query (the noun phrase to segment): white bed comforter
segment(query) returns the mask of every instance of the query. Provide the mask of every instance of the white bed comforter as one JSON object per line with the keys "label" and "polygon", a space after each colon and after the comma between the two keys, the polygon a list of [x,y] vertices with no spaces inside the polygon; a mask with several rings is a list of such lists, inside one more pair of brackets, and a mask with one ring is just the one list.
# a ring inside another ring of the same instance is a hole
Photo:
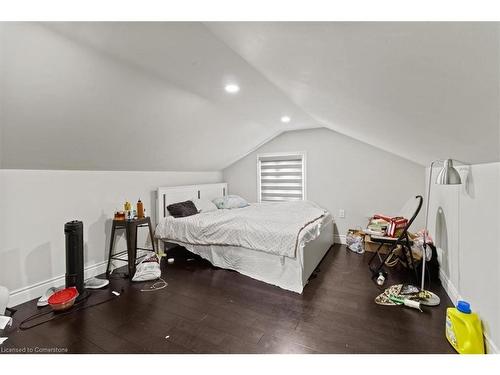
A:
{"label": "white bed comforter", "polygon": [[[183,218],[168,217],[162,220],[156,228],[155,235],[163,240],[195,245],[226,245],[243,247],[282,256],[294,258],[303,238],[306,233],[305,228],[317,227],[310,224],[316,223],[320,226],[323,219],[329,215],[327,211],[308,201],[301,201],[297,202],[259,203],[237,209],[220,209]],[[308,240],[312,239],[309,232]]]}

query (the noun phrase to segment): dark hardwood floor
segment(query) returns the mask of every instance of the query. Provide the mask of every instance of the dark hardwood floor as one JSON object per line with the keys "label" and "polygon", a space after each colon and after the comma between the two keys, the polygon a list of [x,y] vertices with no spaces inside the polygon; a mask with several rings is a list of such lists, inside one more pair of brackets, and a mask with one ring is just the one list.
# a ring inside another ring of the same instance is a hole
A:
{"label": "dark hardwood floor", "polygon": [[[16,328],[20,321],[38,311],[35,300],[18,306],[13,328],[6,334],[10,337],[0,348],[2,352],[23,351],[42,351],[58,347],[60,352],[81,353],[454,353],[444,336],[445,308],[452,305],[441,286],[432,288],[442,299],[440,307],[428,308],[422,313],[412,309],[376,305],[373,298],[381,292],[372,281],[366,264],[368,255],[360,256],[339,245],[334,245],[320,265],[319,270],[300,295],[260,282],[231,271],[214,268],[209,263],[198,258],[188,261],[191,255],[182,249],[175,252],[176,262],[171,265],[162,262],[163,276],[169,287],[153,292],[141,292],[149,283],[133,284],[124,279],[113,279],[108,290],[94,292],[85,303],[90,304],[109,298],[111,290],[124,290],[122,295],[109,302],[73,313],[26,331]],[[388,285],[398,282],[401,276],[393,272],[388,281]]]}

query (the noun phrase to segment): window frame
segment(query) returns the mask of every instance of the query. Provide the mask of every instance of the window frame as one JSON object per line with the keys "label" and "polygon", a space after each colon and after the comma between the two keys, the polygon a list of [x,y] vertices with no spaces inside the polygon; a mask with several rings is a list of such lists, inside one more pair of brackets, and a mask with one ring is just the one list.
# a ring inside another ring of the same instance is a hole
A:
{"label": "window frame", "polygon": [[[264,202],[262,201],[261,190],[262,177],[261,174],[261,158],[284,157],[289,157],[300,156],[302,164],[302,201],[307,200],[307,155],[306,151],[293,151],[289,152],[263,153],[257,154],[256,158],[257,190],[258,203]],[[287,202],[286,200],[283,202]]]}

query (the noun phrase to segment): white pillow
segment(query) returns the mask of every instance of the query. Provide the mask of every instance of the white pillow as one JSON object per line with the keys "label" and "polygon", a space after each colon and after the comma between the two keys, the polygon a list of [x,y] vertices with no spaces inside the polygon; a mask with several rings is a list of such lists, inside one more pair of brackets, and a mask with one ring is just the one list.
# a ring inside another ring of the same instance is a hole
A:
{"label": "white pillow", "polygon": [[247,201],[243,198],[237,195],[230,195],[226,196],[217,198],[212,201],[219,209],[228,209],[241,208],[245,207],[249,205]]}
{"label": "white pillow", "polygon": [[196,207],[199,213],[200,212],[206,212],[213,211],[218,209],[216,205],[211,201],[207,199],[193,199],[192,201]]}

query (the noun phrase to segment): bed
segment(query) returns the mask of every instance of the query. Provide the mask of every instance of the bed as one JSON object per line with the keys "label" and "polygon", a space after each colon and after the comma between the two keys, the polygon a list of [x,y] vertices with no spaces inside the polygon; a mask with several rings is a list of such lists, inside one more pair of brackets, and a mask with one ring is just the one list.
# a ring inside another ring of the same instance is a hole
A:
{"label": "bed", "polygon": [[173,244],[179,245],[209,261],[215,266],[236,271],[250,277],[301,294],[312,273],[333,244],[333,218],[328,212],[311,202],[252,203],[247,207],[228,210],[224,209],[198,214],[184,218],[172,218],[166,208],[169,204],[199,198],[211,200],[228,194],[228,187],[225,183],[170,187],[162,187],[158,188],[157,225],[154,236],[168,248]]}

